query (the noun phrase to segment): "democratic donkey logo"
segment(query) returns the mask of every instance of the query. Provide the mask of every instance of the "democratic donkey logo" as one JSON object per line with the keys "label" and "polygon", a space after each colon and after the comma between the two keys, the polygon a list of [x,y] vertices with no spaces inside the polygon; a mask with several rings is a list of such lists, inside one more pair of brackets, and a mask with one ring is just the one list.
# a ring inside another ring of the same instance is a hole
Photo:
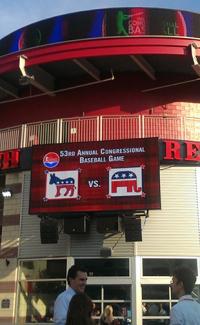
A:
{"label": "democratic donkey logo", "polygon": [[46,195],[45,199],[49,200],[54,199],[68,199],[77,198],[78,196],[78,170],[74,170],[70,171],[64,171],[48,172],[46,176]]}
{"label": "democratic donkey logo", "polygon": [[116,168],[112,169],[112,167],[109,171],[109,196],[113,197],[126,196],[142,196],[143,192],[142,185],[142,167],[132,167],[128,168]]}

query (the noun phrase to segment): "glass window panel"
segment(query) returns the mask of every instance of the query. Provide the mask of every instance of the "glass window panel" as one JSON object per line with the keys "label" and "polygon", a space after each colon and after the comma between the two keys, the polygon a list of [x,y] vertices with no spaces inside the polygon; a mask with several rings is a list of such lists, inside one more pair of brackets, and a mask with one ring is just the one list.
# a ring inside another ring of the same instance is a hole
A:
{"label": "glass window panel", "polygon": [[170,324],[170,320],[168,319],[150,319],[152,320],[148,319],[143,319],[143,323],[141,324],[146,325],[168,325]]}
{"label": "glass window panel", "polygon": [[86,288],[86,292],[91,299],[96,300],[100,300],[101,298],[101,286],[91,285],[87,285]]}
{"label": "glass window panel", "polygon": [[200,303],[200,285],[195,285],[195,286],[192,292],[192,297],[193,295],[194,299],[198,300],[196,301]]}
{"label": "glass window panel", "polygon": [[104,288],[104,299],[107,300],[130,300],[130,286],[126,285],[105,285]]}
{"label": "glass window panel", "polygon": [[104,310],[107,305],[111,305],[113,308],[113,315],[116,317],[120,317],[124,319],[131,318],[131,307],[130,302],[126,303],[113,302],[112,300],[112,302],[108,302],[104,303]]}
{"label": "glass window panel", "polygon": [[142,305],[142,310],[143,316],[169,316],[170,312],[170,309],[169,302],[161,302],[163,303],[157,302],[143,302]]}
{"label": "glass window panel", "polygon": [[99,325],[99,319],[93,319],[93,324],[95,325]]}
{"label": "glass window panel", "polygon": [[173,308],[174,304],[175,306],[178,301],[174,302],[172,302],[172,306]]}
{"label": "glass window panel", "polygon": [[19,295],[19,309],[18,318],[19,316],[18,322],[19,324],[30,323],[45,323],[52,322],[53,318],[53,310],[54,302],[56,298],[59,293],[65,290],[66,286],[65,281],[42,282],[20,281],[19,286],[20,290]]}
{"label": "glass window panel", "polygon": [[50,279],[61,278],[66,278],[66,259],[57,260],[45,260],[23,261],[21,262],[20,273],[20,278],[21,280],[28,279],[26,280],[37,279],[47,279],[52,278]]}
{"label": "glass window panel", "polygon": [[189,267],[197,274],[197,260],[195,259],[156,259],[144,258],[143,261],[143,275],[146,276],[171,276],[174,269],[179,266],[184,265],[188,266]]}
{"label": "glass window panel", "polygon": [[160,299],[164,300],[165,299],[169,299],[169,286],[167,285],[142,285],[142,299]]}
{"label": "glass window panel", "polygon": [[75,264],[79,264],[85,267],[87,271],[89,276],[129,276],[129,260],[127,259],[120,259],[116,258],[118,259],[75,259]]}
{"label": "glass window panel", "polygon": [[[192,296],[195,300],[196,299],[197,302],[200,303],[200,285],[195,285],[195,286],[192,292]],[[177,298],[177,296],[176,295],[172,293],[172,289],[171,292],[172,300],[174,300],[178,301]]]}
{"label": "glass window panel", "polygon": [[177,296],[173,293],[171,288],[170,287],[171,295],[171,299],[173,300],[177,300]]}
{"label": "glass window panel", "polygon": [[97,303],[93,301],[94,303],[94,308],[92,314],[93,317],[95,318],[99,318],[102,313],[101,308],[101,303]]}

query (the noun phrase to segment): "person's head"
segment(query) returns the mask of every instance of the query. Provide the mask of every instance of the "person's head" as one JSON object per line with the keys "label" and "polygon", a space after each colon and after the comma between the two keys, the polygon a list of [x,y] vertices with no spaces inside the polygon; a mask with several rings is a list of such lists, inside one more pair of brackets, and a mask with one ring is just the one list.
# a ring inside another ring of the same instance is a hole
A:
{"label": "person's head", "polygon": [[113,307],[111,305],[107,305],[105,308],[104,313],[104,315],[109,317],[109,316],[113,315]]}
{"label": "person's head", "polygon": [[87,274],[86,270],[82,267],[81,266],[73,265],[69,270],[67,275],[67,279],[68,285],[78,293],[84,292],[86,286],[87,280]]}
{"label": "person's head", "polygon": [[104,310],[104,319],[110,322],[113,320],[113,307],[111,305],[107,305]]}
{"label": "person's head", "polygon": [[196,280],[196,276],[192,270],[189,267],[185,266],[181,266],[183,267],[179,267],[174,270],[172,279],[171,284],[172,292],[179,298],[184,295],[187,294],[191,294],[192,291],[194,287]]}
{"label": "person's head", "polygon": [[84,293],[76,293],[72,298],[70,302],[68,311],[66,325],[91,325],[92,323],[91,315],[93,310],[94,305],[91,299]]}

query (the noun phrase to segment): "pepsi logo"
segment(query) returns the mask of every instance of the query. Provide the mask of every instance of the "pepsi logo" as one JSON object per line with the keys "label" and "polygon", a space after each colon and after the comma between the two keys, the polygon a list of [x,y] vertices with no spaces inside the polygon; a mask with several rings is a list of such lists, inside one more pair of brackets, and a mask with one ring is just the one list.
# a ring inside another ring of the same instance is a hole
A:
{"label": "pepsi logo", "polygon": [[50,152],[46,154],[43,159],[43,165],[48,168],[53,168],[57,166],[58,166],[59,162],[60,162],[60,158],[58,154],[54,152]]}

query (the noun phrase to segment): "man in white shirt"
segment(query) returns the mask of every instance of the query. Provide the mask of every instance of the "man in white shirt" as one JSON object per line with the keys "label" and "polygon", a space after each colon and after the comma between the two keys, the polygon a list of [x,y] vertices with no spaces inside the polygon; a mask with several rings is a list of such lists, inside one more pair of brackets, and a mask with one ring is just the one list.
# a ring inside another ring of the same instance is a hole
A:
{"label": "man in white shirt", "polygon": [[67,277],[69,288],[57,296],[54,306],[54,323],[57,325],[65,325],[66,321],[69,304],[71,299],[76,293],[80,293],[84,292],[86,286],[87,280],[87,274],[85,270],[81,267],[74,265],[69,269]]}
{"label": "man in white shirt", "polygon": [[193,271],[189,268],[184,266],[176,269],[173,273],[171,284],[172,293],[179,299],[178,303],[172,307],[170,315],[170,325],[200,325],[200,304],[192,298],[191,293],[194,287],[196,281],[196,277]]}

